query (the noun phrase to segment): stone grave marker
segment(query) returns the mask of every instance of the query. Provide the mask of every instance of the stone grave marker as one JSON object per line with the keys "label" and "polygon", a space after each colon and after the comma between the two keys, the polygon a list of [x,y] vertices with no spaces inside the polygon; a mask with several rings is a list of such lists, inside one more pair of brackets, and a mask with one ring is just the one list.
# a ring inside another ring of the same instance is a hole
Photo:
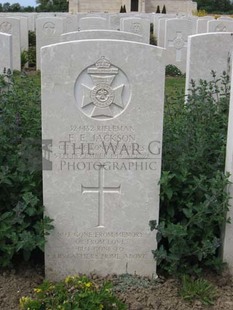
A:
{"label": "stone grave marker", "polygon": [[12,62],[13,70],[21,70],[21,58],[20,41],[21,36],[20,29],[20,20],[19,18],[1,17],[0,18],[0,32],[5,33],[11,34],[12,36]]}
{"label": "stone grave marker", "polygon": [[220,16],[217,20],[222,20],[233,21],[232,17],[226,16],[222,15],[224,16]]}
{"label": "stone grave marker", "polygon": [[123,18],[129,17],[131,16],[132,17],[131,13],[118,13],[116,14],[108,14],[108,21],[109,27],[107,27],[111,30],[120,30],[120,20]]}
{"label": "stone grave marker", "polygon": [[166,56],[166,63],[167,65],[171,64],[177,66],[185,74],[186,67],[187,51],[187,46],[188,36],[192,34],[193,25],[192,21],[183,19],[170,19],[166,20],[165,33],[165,47],[167,51]]}
{"label": "stone grave marker", "polygon": [[20,17],[20,25],[21,41],[21,51],[28,51],[29,44],[28,35],[28,19],[25,17]]}
{"label": "stone grave marker", "polygon": [[[232,83],[233,79],[231,74],[231,87],[230,104],[229,109],[228,128],[227,139],[226,152],[225,171],[226,173],[230,173],[229,180],[232,184],[229,184],[227,190],[231,198],[230,197],[229,206],[229,210],[227,215],[228,216],[226,217],[231,219],[231,223],[226,223],[225,231],[223,233],[223,238],[224,242],[223,249],[223,261],[227,263],[230,273],[233,274],[233,250],[232,252],[233,246],[233,226],[232,222],[233,216],[233,212],[232,208],[233,204],[233,184],[232,186],[233,178],[233,141],[232,137],[233,131],[233,121],[232,117],[233,113],[233,100]],[[231,60],[232,58],[233,54],[231,54]],[[232,61],[231,64],[232,66]]]}
{"label": "stone grave marker", "polygon": [[164,47],[165,43],[165,30],[166,20],[169,18],[162,17],[160,19],[159,17],[158,24],[158,46],[160,47]]}
{"label": "stone grave marker", "polygon": [[65,23],[63,18],[53,17],[45,17],[41,18],[38,18],[36,22],[36,47],[37,65],[37,69],[40,69],[40,57],[41,47],[52,44],[60,42],[60,36],[65,30]]}
{"label": "stone grave marker", "polygon": [[78,22],[77,15],[69,14],[68,14],[64,16],[65,20],[64,19],[64,24],[65,32],[69,32],[76,31],[78,28]]}
{"label": "stone grave marker", "polygon": [[214,17],[210,16],[206,16],[206,17],[199,18],[197,21],[197,26],[196,33],[198,34],[202,33],[206,33],[208,32],[207,29],[207,25],[208,21],[213,20],[214,20]]}
{"label": "stone grave marker", "polygon": [[231,33],[205,33],[207,34],[202,34],[190,36],[188,39],[187,65],[186,72],[186,95],[190,86],[191,79],[197,82],[201,79],[208,81],[214,80],[211,73],[212,70],[216,72],[218,79],[222,74],[225,70],[230,76],[231,70],[231,52],[233,48],[233,38]]}
{"label": "stone grave marker", "polygon": [[10,69],[12,72],[12,35],[0,32],[0,56],[1,54],[0,61],[0,73],[1,75],[4,71],[5,68],[5,70]]}
{"label": "stone grave marker", "polygon": [[149,19],[135,18],[137,17],[133,18],[129,17],[131,18],[122,18],[120,21],[120,30],[125,32],[129,32],[142,36],[143,40],[144,43],[148,43],[149,45],[150,39],[150,23]]}
{"label": "stone grave marker", "polygon": [[119,12],[118,14],[109,14],[109,29],[114,30],[120,30],[120,21],[121,17]]}
{"label": "stone grave marker", "polygon": [[233,18],[232,21],[222,19],[224,20],[212,20],[208,21],[207,26],[207,32],[233,32]]}
{"label": "stone grave marker", "polygon": [[181,19],[188,20],[192,22],[192,29],[191,33],[194,34],[196,34],[197,29],[197,25],[198,17],[196,16],[184,16],[182,17],[181,18]]}
{"label": "stone grave marker", "polygon": [[65,42],[74,40],[99,39],[104,39],[123,40],[130,41],[143,42],[143,40],[142,36],[132,33],[125,32],[121,31],[107,30],[88,30],[84,31],[78,31],[67,33],[61,35],[61,42]]}
{"label": "stone grave marker", "polygon": [[100,29],[108,29],[108,26],[107,19],[102,17],[94,17],[86,16],[88,17],[84,17],[79,20],[79,27],[78,25],[79,30],[83,30]]}
{"label": "stone grave marker", "polygon": [[96,272],[101,275],[126,273],[153,276],[156,272],[156,265],[151,250],[156,248],[156,233],[150,231],[149,220],[158,220],[159,206],[159,187],[158,182],[160,178],[164,90],[164,49],[141,43],[115,40],[83,40],[56,44],[42,48],[42,121],[44,164],[43,169],[43,195],[46,212],[54,221],[55,228],[49,237],[45,252],[46,277],[52,280],[57,280],[71,274]]}
{"label": "stone grave marker", "polygon": [[162,36],[162,32],[163,34],[163,38],[165,34],[165,30],[163,29],[159,29],[159,26],[160,20],[165,18],[166,19],[175,18],[177,17],[176,14],[158,14],[158,13],[153,15],[154,19],[153,17],[153,22],[154,26],[153,33],[158,39],[159,41],[159,36]]}

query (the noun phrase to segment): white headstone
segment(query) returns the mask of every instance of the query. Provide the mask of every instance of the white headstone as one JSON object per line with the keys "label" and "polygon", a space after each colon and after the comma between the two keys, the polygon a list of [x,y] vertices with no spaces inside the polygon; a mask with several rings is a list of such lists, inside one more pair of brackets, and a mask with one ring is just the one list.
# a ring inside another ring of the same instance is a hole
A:
{"label": "white headstone", "polygon": [[198,17],[196,16],[184,16],[186,17],[181,17],[181,19],[188,20],[192,22],[192,28],[191,32],[193,35],[196,34],[197,29],[197,25]]}
{"label": "white headstone", "polygon": [[150,39],[150,21],[147,19],[138,18],[134,17],[136,18],[122,18],[120,22],[120,30],[122,31],[129,32],[142,36],[143,40],[144,43],[148,43],[149,45]]}
{"label": "white headstone", "polygon": [[21,36],[20,29],[20,19],[7,17],[0,17],[0,32],[5,33],[11,34],[12,36],[12,56],[13,58],[12,62],[13,70],[21,70],[21,57],[20,40]]}
{"label": "white headstone", "polygon": [[120,21],[123,17],[124,18],[131,16],[132,18],[131,13],[119,13],[117,14],[109,14],[109,29],[114,30],[120,30]]}
{"label": "white headstone", "polygon": [[[231,74],[231,91],[229,111],[228,126],[227,142],[226,149],[226,156],[225,169],[226,173],[230,173],[229,180],[231,182],[228,186],[227,190],[231,198],[230,197],[229,206],[229,210],[227,215],[228,216],[226,217],[231,219],[231,223],[226,223],[224,238],[223,255],[223,261],[227,263],[230,273],[233,274],[233,226],[232,222],[233,216],[233,207],[232,209],[233,203],[233,159],[233,137],[232,139],[233,131],[233,99],[232,84],[233,78]],[[233,54],[231,54],[231,59],[233,55]]]}
{"label": "white headstone", "polygon": [[196,33],[198,34],[202,33],[206,33],[208,32],[207,29],[207,24],[209,20],[213,20],[215,18],[211,16],[206,16],[208,17],[203,17],[198,19],[197,22],[197,26]]}
{"label": "white headstone", "polygon": [[79,30],[83,30],[100,29],[107,29],[108,27],[107,23],[107,19],[102,17],[84,17],[79,20],[79,27],[78,25]]}
{"label": "white headstone", "polygon": [[157,23],[155,23],[155,29],[157,29],[155,36],[156,35],[158,39],[158,46],[163,47],[164,47],[165,31],[165,23],[167,19],[171,19],[178,18],[177,16],[170,14],[155,14],[156,16],[158,15]]}
{"label": "white headstone", "polygon": [[[177,18],[176,14],[154,14],[153,17],[154,30],[153,34],[158,38],[159,41],[159,24],[161,19]],[[163,30],[163,37],[165,34],[165,30],[160,29],[161,33]]]}
{"label": "white headstone", "polygon": [[224,20],[233,21],[233,18],[228,16],[221,16],[217,19],[220,20]]}
{"label": "white headstone", "polygon": [[4,71],[5,70],[10,69],[12,72],[12,35],[0,32],[0,56],[1,54],[0,61],[0,73],[1,75]]}
{"label": "white headstone", "polygon": [[143,37],[136,34],[121,31],[107,30],[87,30],[85,31],[79,31],[67,33],[61,35],[61,42],[65,42],[74,40],[99,39],[105,39],[122,40],[139,42],[143,42]]}
{"label": "white headstone", "polygon": [[116,30],[120,30],[120,18],[121,20],[120,14],[111,14],[113,15],[109,15],[109,29]]}
{"label": "white headstone", "polygon": [[165,22],[166,23],[165,30],[166,28],[165,37],[165,47],[167,51],[166,56],[166,63],[167,65],[171,64],[177,66],[184,74],[186,69],[187,50],[187,46],[188,36],[192,34],[193,25],[192,21],[183,19],[170,19]]}
{"label": "white headstone", "polygon": [[212,20],[208,21],[207,26],[207,31],[210,32],[233,32],[233,18],[232,21],[226,20]]}
{"label": "white headstone", "polygon": [[42,48],[42,116],[44,160],[43,181],[43,193],[46,212],[54,221],[55,228],[49,237],[45,252],[46,277],[56,280],[70,274],[95,272],[102,275],[113,273],[121,274],[126,273],[152,276],[156,271],[156,264],[150,251],[156,248],[156,234],[150,231],[149,220],[158,220],[159,206],[159,187],[158,182],[160,178],[164,90],[164,63],[163,50],[153,46],[135,42],[112,40],[85,40],[62,43]]}
{"label": "white headstone", "polygon": [[30,14],[26,16],[28,20],[28,30],[31,31],[35,31],[35,27],[36,13],[30,13]]}
{"label": "white headstone", "polygon": [[28,19],[25,17],[20,17],[20,25],[21,41],[21,51],[28,51],[29,44],[28,35]]}
{"label": "white headstone", "polygon": [[158,39],[157,43],[159,47],[164,47],[165,43],[165,26],[167,18],[159,18],[158,23]]}
{"label": "white headstone", "polygon": [[190,87],[190,83],[191,79],[197,82],[201,79],[208,81],[214,80],[211,73],[212,70],[216,72],[218,78],[220,77],[224,71],[230,74],[231,64],[231,52],[233,48],[233,38],[231,33],[209,33],[205,34],[202,34],[190,36],[188,40],[187,66],[186,73],[186,92],[187,94]]}
{"label": "white headstone", "polygon": [[76,31],[78,28],[78,22],[77,15],[68,14],[64,16],[65,20],[64,21],[64,26],[65,30],[68,34],[68,32]]}
{"label": "white headstone", "polygon": [[60,42],[60,35],[65,32],[64,31],[65,27],[64,26],[64,20],[63,18],[53,17],[45,17],[41,18],[38,18],[36,22],[36,51],[37,65],[37,69],[40,69],[40,55],[41,47],[52,44]]}

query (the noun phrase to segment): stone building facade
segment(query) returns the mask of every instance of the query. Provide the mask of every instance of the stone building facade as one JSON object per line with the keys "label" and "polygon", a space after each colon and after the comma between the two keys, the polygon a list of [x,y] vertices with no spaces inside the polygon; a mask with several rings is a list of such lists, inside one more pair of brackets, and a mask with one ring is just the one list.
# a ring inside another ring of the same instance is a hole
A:
{"label": "stone building facade", "polygon": [[193,10],[196,10],[197,4],[190,0],[69,0],[69,12],[72,13],[119,13],[121,6],[125,5],[127,13],[131,12],[148,13],[156,12],[157,6],[160,5],[160,11],[165,4],[166,8],[166,13],[182,13],[191,14]]}

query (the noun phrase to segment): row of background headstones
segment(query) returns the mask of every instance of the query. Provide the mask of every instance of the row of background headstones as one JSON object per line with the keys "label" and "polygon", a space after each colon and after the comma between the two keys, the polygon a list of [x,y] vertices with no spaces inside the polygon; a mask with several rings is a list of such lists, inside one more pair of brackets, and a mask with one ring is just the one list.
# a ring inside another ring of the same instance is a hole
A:
{"label": "row of background headstones", "polygon": [[213,32],[233,32],[233,20],[229,17],[222,17],[215,21],[213,17],[206,16],[202,18],[192,17],[184,17],[177,18],[176,15],[152,14],[102,14],[98,15],[82,14],[73,15],[65,13],[57,13],[55,18],[54,14],[48,13],[37,14],[31,13],[23,16],[17,15],[17,18],[8,18],[5,16],[12,16],[12,14],[0,14],[0,32],[9,33],[13,35],[13,69],[20,70],[20,52],[28,49],[28,30],[32,30],[36,28],[37,36],[37,68],[40,69],[40,47],[59,42],[61,34],[77,30],[98,29],[118,30],[135,33],[143,37],[142,42],[149,43],[150,27],[151,22],[153,25],[154,33],[158,39],[158,46],[163,47],[167,49],[167,59],[166,64],[174,64],[184,73],[186,68],[187,44],[188,36],[198,33]]}

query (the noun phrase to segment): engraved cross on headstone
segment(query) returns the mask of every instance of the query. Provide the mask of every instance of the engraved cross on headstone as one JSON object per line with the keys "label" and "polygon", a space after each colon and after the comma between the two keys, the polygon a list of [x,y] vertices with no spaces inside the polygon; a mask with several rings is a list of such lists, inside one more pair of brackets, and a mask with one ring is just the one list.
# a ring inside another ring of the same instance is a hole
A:
{"label": "engraved cross on headstone", "polygon": [[96,227],[104,227],[104,194],[107,193],[120,193],[120,189],[121,187],[120,185],[116,187],[104,186],[104,165],[100,165],[98,179],[98,185],[95,187],[88,187],[81,185],[81,192],[82,194],[89,193],[97,193],[98,195],[98,226]]}
{"label": "engraved cross on headstone", "polygon": [[185,41],[183,37],[181,32],[177,32],[177,35],[175,39],[173,40],[169,40],[168,42],[168,46],[170,47],[174,47],[176,50],[176,61],[179,62],[182,60],[182,49],[186,47],[187,47],[187,41]]}

